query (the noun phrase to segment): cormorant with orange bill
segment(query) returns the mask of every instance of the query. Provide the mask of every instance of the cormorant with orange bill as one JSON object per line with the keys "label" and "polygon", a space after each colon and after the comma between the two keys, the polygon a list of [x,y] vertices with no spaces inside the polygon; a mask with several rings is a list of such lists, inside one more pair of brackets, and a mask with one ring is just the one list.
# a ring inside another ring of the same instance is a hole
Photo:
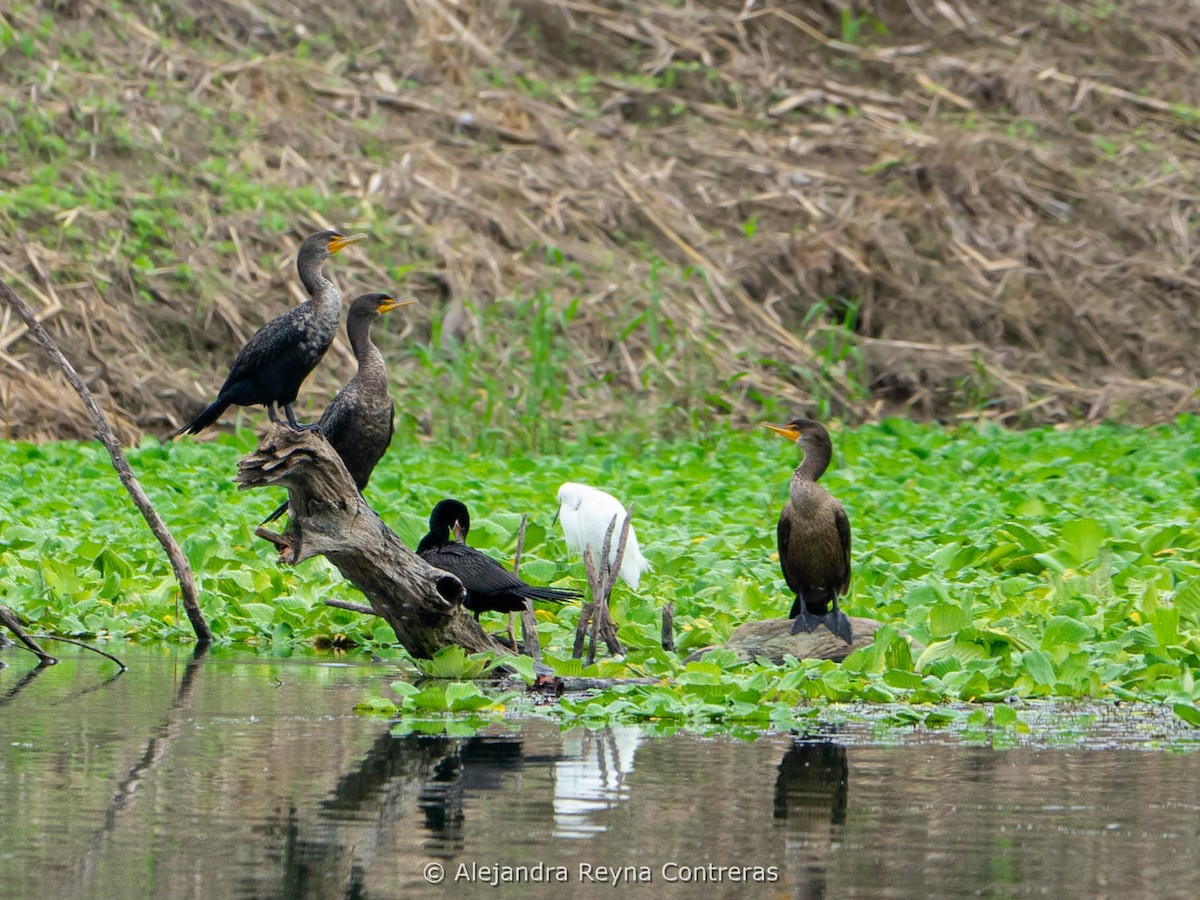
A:
{"label": "cormorant with orange bill", "polygon": [[365,238],[364,234],[348,236],[328,229],[311,235],[302,243],[296,260],[300,279],[311,299],[268,322],[252,335],[236,356],[228,376],[214,401],[189,422],[177,430],[172,437],[185,433],[195,434],[214,423],[229,405],[264,405],[272,422],[279,422],[274,405],[282,405],[288,425],[295,431],[306,427],[297,422],[292,406],[302,383],[324,355],[336,335],[341,315],[341,295],[337,287],[322,273],[323,262],[346,246]]}
{"label": "cormorant with orange bill", "polygon": [[851,534],[849,521],[841,504],[817,483],[829,465],[832,455],[832,444],[827,429],[813,420],[798,418],[783,426],[764,423],[766,427],[798,444],[804,452],[803,460],[792,476],[788,500],[782,509],[777,528],[778,549],[781,568],[788,586],[797,595],[789,615],[795,619],[790,633],[811,632],[821,624],[848,643],[852,640],[851,622],[839,609],[838,598],[848,590],[851,568],[850,550]]}
{"label": "cormorant with orange bill", "polygon": [[[350,305],[347,321],[347,332],[358,366],[356,374],[334,397],[317,422],[320,431],[340,457],[360,493],[364,490],[374,469],[389,446],[394,431],[394,407],[389,388],[384,358],[371,338],[371,327],[382,315],[398,307],[416,302],[412,299],[397,300],[382,292],[360,295]],[[285,501],[262,524],[267,524],[282,515],[289,505]]]}

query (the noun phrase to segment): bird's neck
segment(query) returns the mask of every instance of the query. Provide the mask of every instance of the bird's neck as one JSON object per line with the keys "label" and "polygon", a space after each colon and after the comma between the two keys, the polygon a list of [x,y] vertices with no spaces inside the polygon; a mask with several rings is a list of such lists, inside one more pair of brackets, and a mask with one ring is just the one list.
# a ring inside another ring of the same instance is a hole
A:
{"label": "bird's neck", "polygon": [[799,443],[804,454],[803,461],[796,471],[796,478],[815,483],[822,476],[829,466],[832,456],[832,444],[827,434],[818,433],[803,435]]}
{"label": "bird's neck", "polygon": [[321,261],[308,258],[301,258],[297,264],[299,276],[306,291],[316,306],[325,310],[332,308],[340,313],[341,296],[335,284],[324,275]]}
{"label": "bird's neck", "polygon": [[348,334],[352,349],[358,364],[359,377],[380,375],[384,374],[384,361],[381,353],[371,339],[371,320],[357,319],[348,325]]}

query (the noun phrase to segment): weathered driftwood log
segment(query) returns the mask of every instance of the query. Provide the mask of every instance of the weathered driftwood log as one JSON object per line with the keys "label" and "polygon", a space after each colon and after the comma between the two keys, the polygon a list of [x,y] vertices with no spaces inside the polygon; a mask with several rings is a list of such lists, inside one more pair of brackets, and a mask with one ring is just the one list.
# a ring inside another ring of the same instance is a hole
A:
{"label": "weathered driftwood log", "polygon": [[713,650],[722,649],[734,650],[740,661],[751,661],[758,658],[766,658],[777,664],[789,656],[799,659],[828,659],[839,662],[852,652],[873,642],[875,633],[885,623],[867,618],[850,617],[853,639],[849,645],[823,626],[810,633],[790,634],[793,619],[773,619],[748,622],[734,630],[725,645],[707,647],[688,656],[689,661],[696,659]]}
{"label": "weathered driftwood log", "polygon": [[472,652],[508,652],[484,632],[462,605],[464,588],[456,576],[431,566],[406,547],[365,502],[337,454],[323,437],[314,432],[294,432],[280,425],[272,425],[259,443],[257,450],[239,461],[237,480],[241,491],[269,485],[288,488],[290,524],[282,535],[259,527],[257,534],[277,547],[281,562],[291,565],[322,554],[367,597],[373,610],[393,628],[400,643],[415,657],[427,658],[452,643]]}

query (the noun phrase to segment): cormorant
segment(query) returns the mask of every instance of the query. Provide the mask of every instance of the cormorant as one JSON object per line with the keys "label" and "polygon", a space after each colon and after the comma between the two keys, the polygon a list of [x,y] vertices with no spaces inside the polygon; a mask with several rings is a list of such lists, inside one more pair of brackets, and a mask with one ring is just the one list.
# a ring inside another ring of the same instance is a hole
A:
{"label": "cormorant", "polygon": [[[414,303],[414,299],[396,300],[384,292],[360,295],[350,305],[347,321],[347,332],[358,366],[356,374],[335,396],[318,420],[318,428],[342,460],[360,493],[364,490],[374,469],[390,444],[394,425],[394,406],[389,389],[384,358],[370,337],[372,325],[384,314],[400,306]],[[288,509],[285,501],[262,524],[267,524],[282,515]]]}
{"label": "cormorant", "polygon": [[[458,577],[465,589],[464,606],[473,612],[477,621],[482,611],[516,612],[524,610],[526,598],[561,602],[582,598],[581,591],[531,586],[488,556],[464,543],[471,524],[466,505],[455,499],[445,499],[436,504],[431,513],[428,532],[419,543],[417,553],[429,563]],[[452,532],[456,540],[451,540]]]}
{"label": "cormorant", "polygon": [[838,597],[848,590],[851,568],[850,552],[851,530],[844,508],[817,481],[827,469],[832,456],[832,444],[827,429],[813,420],[798,418],[783,426],[764,423],[766,427],[798,444],[805,453],[791,480],[789,499],[782,509],[777,528],[778,549],[781,568],[788,586],[797,594],[789,615],[795,619],[790,633],[810,632],[823,622],[831,632],[850,644],[852,637],[850,620],[839,610]]}
{"label": "cormorant", "polygon": [[365,233],[348,236],[328,230],[309,235],[302,243],[296,260],[299,276],[311,299],[268,322],[253,334],[236,356],[228,376],[214,401],[193,419],[172,434],[172,438],[184,433],[196,434],[216,421],[229,405],[264,405],[272,422],[278,422],[274,404],[282,404],[289,427],[301,431],[292,407],[302,383],[324,355],[337,332],[341,309],[341,293],[322,271],[323,262],[346,246],[365,238]]}
{"label": "cormorant", "polygon": [[[616,523],[611,537],[609,565],[615,562],[621,531],[626,515],[625,507],[614,497],[602,490],[581,484],[567,482],[560,487],[557,495],[560,505],[556,518],[561,520],[568,549],[572,552],[582,554],[585,547],[591,546],[594,560],[599,563],[607,530],[615,517]],[[635,531],[631,523],[619,574],[634,591],[638,589],[641,575],[652,567],[641,553]]]}

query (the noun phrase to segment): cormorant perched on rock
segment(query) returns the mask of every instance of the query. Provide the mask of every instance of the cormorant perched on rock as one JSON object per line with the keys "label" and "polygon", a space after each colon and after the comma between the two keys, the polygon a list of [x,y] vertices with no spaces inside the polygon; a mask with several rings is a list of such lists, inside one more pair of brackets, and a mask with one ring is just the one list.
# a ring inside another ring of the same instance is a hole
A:
{"label": "cormorant perched on rock", "polygon": [[788,587],[797,594],[789,615],[796,618],[790,633],[811,632],[821,624],[848,643],[852,640],[851,622],[839,609],[838,597],[848,590],[851,569],[850,552],[851,530],[844,508],[817,481],[827,469],[832,456],[832,445],[827,429],[813,420],[799,418],[783,426],[765,423],[766,427],[798,444],[805,456],[791,478],[789,499],[782,509],[777,528],[778,549],[781,567]]}
{"label": "cormorant perched on rock", "polygon": [[[430,564],[457,576],[466,590],[464,606],[473,612],[477,621],[482,611],[518,612],[524,609],[526,598],[561,602],[582,598],[580,591],[531,586],[485,554],[465,544],[471,523],[466,505],[455,499],[446,499],[439,502],[431,511],[429,531],[419,542],[417,553]],[[451,540],[452,531],[456,540]]]}
{"label": "cormorant perched on rock", "polygon": [[300,246],[297,261],[299,276],[311,299],[268,322],[253,334],[236,356],[228,376],[214,401],[193,419],[175,432],[172,437],[185,433],[195,434],[214,423],[229,405],[264,405],[272,422],[278,422],[274,404],[282,404],[289,427],[301,431],[292,407],[301,385],[323,356],[335,337],[340,319],[341,295],[336,286],[321,272],[324,261],[346,246],[365,238],[365,233],[349,236],[328,230],[309,235]]}
{"label": "cormorant perched on rock", "polygon": [[[320,431],[341,458],[360,493],[364,490],[374,469],[390,444],[394,425],[394,406],[390,393],[383,356],[371,339],[371,326],[384,314],[400,306],[414,303],[414,299],[396,300],[383,292],[360,295],[350,305],[347,321],[347,332],[358,366],[357,372],[332,400],[317,422]],[[269,523],[283,514],[288,507],[285,501],[262,524]]]}

